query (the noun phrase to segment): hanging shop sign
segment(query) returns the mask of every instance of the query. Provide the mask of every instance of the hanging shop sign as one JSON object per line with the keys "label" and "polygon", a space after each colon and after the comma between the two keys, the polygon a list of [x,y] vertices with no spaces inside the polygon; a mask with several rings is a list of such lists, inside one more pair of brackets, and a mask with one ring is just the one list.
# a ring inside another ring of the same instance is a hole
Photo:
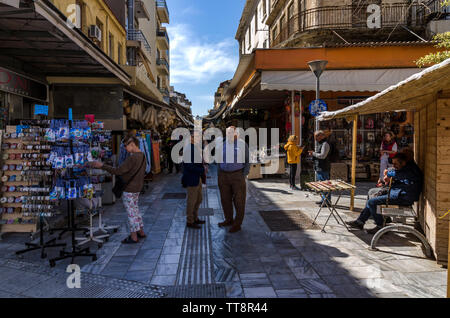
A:
{"label": "hanging shop sign", "polygon": [[314,100],[314,101],[310,103],[309,108],[310,114],[315,117],[319,115],[321,115],[319,114],[328,110],[327,104],[322,100],[318,99],[320,100]]}
{"label": "hanging shop sign", "polygon": [[43,101],[47,101],[47,86],[41,83],[30,79],[24,76],[0,67],[0,90],[10,93]]}

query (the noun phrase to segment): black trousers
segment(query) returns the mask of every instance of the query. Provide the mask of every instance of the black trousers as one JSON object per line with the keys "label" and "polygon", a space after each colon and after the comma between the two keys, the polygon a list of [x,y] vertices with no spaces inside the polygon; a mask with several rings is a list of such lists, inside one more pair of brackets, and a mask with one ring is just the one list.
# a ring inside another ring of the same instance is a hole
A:
{"label": "black trousers", "polygon": [[295,186],[296,176],[298,164],[289,164],[290,168],[290,177],[289,175],[290,182],[290,186],[293,187]]}

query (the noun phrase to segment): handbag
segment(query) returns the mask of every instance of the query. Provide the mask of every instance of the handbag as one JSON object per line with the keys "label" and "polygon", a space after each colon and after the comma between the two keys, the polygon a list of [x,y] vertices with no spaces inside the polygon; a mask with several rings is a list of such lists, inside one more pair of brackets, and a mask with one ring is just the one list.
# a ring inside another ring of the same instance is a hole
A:
{"label": "handbag", "polygon": [[145,161],[145,155],[142,162],[142,163],[140,167],[136,172],[130,179],[127,183],[125,182],[121,176],[118,176],[115,185],[112,190],[112,191],[118,200],[119,199],[122,197],[123,193],[126,188],[131,182],[135,177],[141,169]]}

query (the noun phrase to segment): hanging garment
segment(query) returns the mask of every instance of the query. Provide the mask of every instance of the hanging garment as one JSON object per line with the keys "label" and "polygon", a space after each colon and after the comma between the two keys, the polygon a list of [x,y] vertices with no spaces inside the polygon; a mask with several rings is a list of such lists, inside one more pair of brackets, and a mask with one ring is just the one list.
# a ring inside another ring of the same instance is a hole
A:
{"label": "hanging garment", "polygon": [[152,167],[151,165],[152,161],[151,159],[153,154],[152,153],[152,147],[151,134],[149,133],[148,132],[145,136],[149,152],[150,161],[150,165],[149,163],[147,163],[150,167],[150,172]]}
{"label": "hanging garment", "polygon": [[119,155],[119,160],[118,164],[120,167],[127,158],[128,158],[129,154],[126,150],[124,145],[121,141]]}
{"label": "hanging garment", "polygon": [[140,139],[139,137],[140,145],[140,150],[144,153],[146,160],[147,167],[146,168],[146,174],[150,173],[151,171],[151,161],[150,152],[149,152],[147,143],[145,139],[141,137]]}

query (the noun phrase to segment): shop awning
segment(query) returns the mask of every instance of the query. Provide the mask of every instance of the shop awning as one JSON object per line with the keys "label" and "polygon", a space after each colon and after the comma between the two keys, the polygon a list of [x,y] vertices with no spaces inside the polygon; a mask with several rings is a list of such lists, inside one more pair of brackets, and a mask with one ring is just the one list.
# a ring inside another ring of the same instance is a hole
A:
{"label": "shop awning", "polygon": [[[377,69],[355,70],[333,70],[325,71],[321,77],[321,91],[357,91],[361,92],[372,91],[381,91],[416,73],[421,71],[417,68],[408,68],[406,69]],[[316,87],[316,80],[314,74],[310,71],[262,71],[261,90],[284,90],[293,91],[291,90],[315,91]]]}
{"label": "shop awning", "polygon": [[450,59],[447,59],[446,61],[426,69],[419,73],[415,74],[404,80],[389,87],[380,93],[357,104],[334,112],[324,112],[319,118],[319,120],[329,120],[335,118],[339,118],[350,117],[356,115],[372,114],[377,113],[398,111],[411,110],[415,110],[423,106],[432,101],[435,96],[436,92],[443,90],[448,90],[450,87]]}
{"label": "shop awning", "polygon": [[66,17],[48,0],[22,1],[6,0],[0,0],[0,64],[6,67],[10,66],[15,67],[20,64],[20,71],[40,78],[51,77],[109,77],[118,79],[127,85],[131,85],[131,77],[112,59],[95,44],[78,28],[71,28]]}

